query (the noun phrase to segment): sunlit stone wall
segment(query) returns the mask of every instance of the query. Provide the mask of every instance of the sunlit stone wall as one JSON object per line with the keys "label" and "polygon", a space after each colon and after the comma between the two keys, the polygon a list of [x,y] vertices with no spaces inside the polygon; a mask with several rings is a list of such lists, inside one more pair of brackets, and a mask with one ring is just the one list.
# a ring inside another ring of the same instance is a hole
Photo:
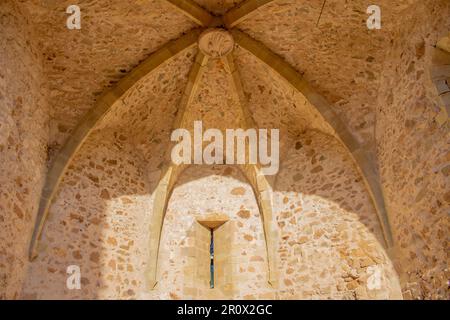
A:
{"label": "sunlit stone wall", "polygon": [[[330,103],[360,142],[376,152],[396,247],[387,251],[377,216],[362,179],[344,147],[332,137],[314,130],[331,131],[311,105],[247,52],[237,48],[236,58],[249,108],[260,127],[281,129],[282,160],[279,174],[272,180],[274,221],[277,228],[274,283],[268,284],[268,267],[263,226],[253,190],[236,166],[190,167],[180,177],[172,193],[162,231],[157,287],[150,291],[146,282],[154,191],[160,176],[164,152],[168,151],[169,134],[196,50],[190,49],[128,91],[73,159],[52,205],[35,262],[27,264],[27,251],[48,160],[56,153],[84,113],[93,107],[99,94],[110,87],[163,44],[189,30],[195,24],[163,1],[154,0],[135,4],[119,1],[116,6],[84,1],[86,16],[82,30],[69,33],[64,23],[66,15],[62,2],[40,4],[24,0],[20,11],[12,0],[0,2],[0,245],[0,298],[161,299],[200,298],[359,299],[378,298],[407,298],[448,298],[449,168],[450,164],[448,123],[441,117],[442,104],[429,73],[437,39],[450,31],[450,5],[447,0],[382,1],[383,29],[369,33],[364,23],[367,1],[354,1],[343,6],[341,0],[330,0],[319,25],[316,18],[322,8],[320,2],[274,1],[241,24],[240,28],[281,56],[307,79]],[[186,121],[205,120],[205,127],[235,128],[241,121],[222,62],[215,61],[207,67],[191,106],[193,111]],[[196,222],[199,214],[222,213],[230,219],[215,232],[216,258],[215,289],[209,289],[209,231]],[[67,268],[74,265],[81,268],[81,290],[69,290]],[[240,1],[197,1],[218,13]],[[50,117],[50,138],[46,126]]]}
{"label": "sunlit stone wall", "polygon": [[299,136],[289,144],[289,150],[283,159],[274,190],[274,207],[279,229],[279,274],[280,280],[279,297],[289,299],[322,299],[326,298],[339,299],[386,299],[401,298],[398,277],[384,248],[384,241],[376,213],[363,181],[350,157],[345,152],[344,147],[333,138],[318,132],[311,132]]}
{"label": "sunlit stone wall", "polygon": [[[140,154],[133,148],[127,137],[114,130],[102,130],[91,137],[74,159],[67,172],[49,212],[49,217],[45,226],[37,257],[30,266],[22,298],[31,299],[106,299],[110,298],[123,299],[135,298],[145,285],[144,276],[146,260],[151,201],[150,181],[143,170],[144,164]],[[69,290],[67,268],[72,265],[80,267],[81,276],[81,290]]]}
{"label": "sunlit stone wall", "polygon": [[449,244],[450,170],[449,125],[448,116],[442,120],[441,112],[443,100],[439,98],[437,89],[431,78],[432,58],[437,40],[450,32],[450,5],[448,1],[425,1],[416,5],[413,11],[405,11],[402,19],[394,33],[391,48],[388,53],[381,83],[377,113],[377,143],[380,166],[397,247],[398,266],[402,276],[402,283],[405,299],[427,299],[448,298],[449,260],[448,252]]}
{"label": "sunlit stone wall", "polygon": [[[261,219],[253,190],[237,166],[191,166],[182,173],[170,199],[163,227],[159,263],[159,280],[155,292],[151,293],[151,297],[178,299],[182,298],[221,299],[241,299],[250,295],[261,298],[275,298],[267,282],[267,260],[264,235]],[[222,214],[228,216],[229,221],[214,231],[215,260],[215,289],[210,288],[209,250],[210,232],[198,223],[196,219],[209,214]]]}

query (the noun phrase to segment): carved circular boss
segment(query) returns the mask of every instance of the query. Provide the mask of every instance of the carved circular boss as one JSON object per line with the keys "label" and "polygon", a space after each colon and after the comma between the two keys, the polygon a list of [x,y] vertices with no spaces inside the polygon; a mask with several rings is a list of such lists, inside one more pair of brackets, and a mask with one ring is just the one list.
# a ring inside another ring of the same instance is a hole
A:
{"label": "carved circular boss", "polygon": [[209,29],[203,32],[200,36],[198,42],[199,47],[202,53],[209,57],[214,58],[219,58],[225,56],[233,50],[234,46],[234,40],[231,34],[227,31],[223,29],[217,28]]}

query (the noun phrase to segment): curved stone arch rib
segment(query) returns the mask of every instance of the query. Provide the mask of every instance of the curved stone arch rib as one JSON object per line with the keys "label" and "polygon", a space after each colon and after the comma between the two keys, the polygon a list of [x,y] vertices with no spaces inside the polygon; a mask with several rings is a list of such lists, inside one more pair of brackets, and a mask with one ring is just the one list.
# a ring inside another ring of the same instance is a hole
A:
{"label": "curved stone arch rib", "polygon": [[[257,165],[247,164],[243,166],[243,170],[252,187],[257,201],[262,220],[265,239],[269,274],[268,281],[274,288],[277,284],[276,252],[275,239],[277,239],[277,233],[274,218],[272,212],[273,205],[272,200],[272,189],[265,176]],[[234,55],[231,53],[222,58],[228,76],[228,80],[238,103],[243,117],[243,127],[246,129],[253,128],[257,129],[257,125],[248,107],[248,103],[243,90],[240,75],[234,64]]]}
{"label": "curved stone arch rib", "polygon": [[[161,234],[169,199],[178,177],[182,170],[182,166],[171,164],[164,169],[155,191],[152,214],[150,224],[149,254],[147,270],[147,283],[150,290],[154,289],[157,283],[157,272]],[[188,81],[179,105],[177,115],[172,126],[173,129],[180,128],[184,121],[187,110],[197,91],[199,83],[208,61],[208,57],[199,51],[193,66],[190,71]],[[171,146],[167,150],[172,151]],[[173,141],[170,146],[174,145]]]}
{"label": "curved stone arch rib", "polygon": [[221,17],[215,17],[192,0],[164,0],[167,2],[183,14],[199,25],[205,27],[219,26],[223,24],[228,28],[232,28],[241,22],[257,13],[256,11],[275,0],[247,0],[231,9]]}
{"label": "curved stone arch rib", "polygon": [[223,19],[225,24],[227,28],[231,28],[235,26],[246,19],[256,14],[257,10],[265,6],[274,1],[275,0],[247,0],[242,3],[231,9],[224,15]]}
{"label": "curved stone arch rib", "polygon": [[390,248],[394,246],[390,223],[384,199],[383,191],[377,170],[376,161],[369,151],[362,146],[353,135],[332,108],[325,98],[318,94],[300,74],[282,58],[274,53],[263,44],[240,31],[234,28],[231,32],[236,43],[241,47],[253,55],[270,68],[289,84],[293,88],[303,94],[308,101],[314,106],[324,119],[333,129],[335,136],[346,148],[350,153],[359,171],[363,178],[376,210],[387,247]]}
{"label": "curved stone arch rib", "polygon": [[276,288],[278,283],[278,278],[276,258],[276,240],[278,237],[276,225],[273,214],[273,194],[271,186],[265,176],[256,165],[245,165],[243,168],[244,173],[253,189],[261,217],[265,240],[269,276],[268,274],[268,282],[271,286]]}
{"label": "curved stone arch rib", "polygon": [[147,280],[148,289],[153,290],[156,286],[157,282],[157,277],[159,253],[162,229],[169,200],[178,176],[180,172],[179,167],[172,165],[165,170],[161,175],[161,177],[155,190],[155,195],[153,203],[153,209],[150,223],[149,234],[149,256],[148,260],[146,282]]}
{"label": "curved stone arch rib", "polygon": [[[149,264],[147,267],[147,276],[148,288],[151,290],[155,289],[158,282],[157,278],[161,235],[167,208],[171,196],[177,181],[185,168],[181,166],[172,165],[162,174],[155,192],[155,196],[153,205],[152,220],[150,224],[150,249]],[[275,257],[275,248],[273,241],[277,236],[273,223],[272,206],[272,194],[270,185],[263,174],[254,166],[248,166],[238,167],[252,188],[258,207],[259,212],[261,216],[266,244],[266,250],[268,262],[268,270],[269,274],[268,281],[274,288],[277,284]]]}
{"label": "curved stone arch rib", "polygon": [[214,22],[215,18],[207,11],[198,5],[198,4],[191,0],[164,0],[167,2],[198,25],[205,27],[210,26]]}
{"label": "curved stone arch rib", "polygon": [[38,253],[37,251],[39,242],[48,214],[51,203],[55,195],[59,185],[70,162],[76,153],[93,130],[95,126],[109,111],[112,106],[129,90],[139,81],[154,71],[162,65],[195,45],[201,30],[195,29],[175,40],[168,43],[155,52],[127,75],[112,89],[102,95],[97,102],[95,106],[83,117],[54,160],[52,165],[48,171],[45,184],[41,194],[41,198],[29,249],[29,259],[32,260],[37,257]]}

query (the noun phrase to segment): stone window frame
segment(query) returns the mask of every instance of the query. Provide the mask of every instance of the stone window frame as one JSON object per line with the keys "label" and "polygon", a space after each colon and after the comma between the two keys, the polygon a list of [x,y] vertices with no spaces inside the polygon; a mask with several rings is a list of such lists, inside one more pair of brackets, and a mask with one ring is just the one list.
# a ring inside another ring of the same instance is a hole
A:
{"label": "stone window frame", "polygon": [[[213,252],[214,252],[215,241],[214,238],[215,231],[230,220],[227,214],[219,213],[213,213],[215,214],[200,215],[195,218],[196,222],[200,224],[210,232],[210,239]],[[215,263],[216,261],[215,254],[211,255],[211,247],[210,250],[210,263],[211,261],[210,270],[210,289],[215,289],[215,270],[216,268]],[[217,238],[217,232],[216,235]]]}

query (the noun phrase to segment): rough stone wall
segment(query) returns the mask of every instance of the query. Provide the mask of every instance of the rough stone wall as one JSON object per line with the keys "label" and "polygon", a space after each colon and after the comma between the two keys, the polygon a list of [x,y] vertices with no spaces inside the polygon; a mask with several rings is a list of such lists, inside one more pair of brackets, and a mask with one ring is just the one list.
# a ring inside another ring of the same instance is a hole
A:
{"label": "rough stone wall", "polygon": [[450,11],[448,1],[422,1],[412,9],[403,12],[401,21],[392,36],[391,46],[384,69],[377,110],[377,143],[380,167],[391,221],[397,246],[398,267],[402,274],[402,285],[405,299],[424,299],[449,298],[448,292],[449,234],[450,182],[449,123],[439,125],[436,118],[440,110],[437,92],[430,78],[431,58],[437,39],[450,31]]}
{"label": "rough stone wall", "polygon": [[375,1],[363,0],[344,1],[340,0],[327,0],[321,16],[323,1],[299,0],[278,0],[269,4],[241,23],[237,27],[254,38],[262,42],[274,52],[280,55],[309,81],[317,91],[328,100],[343,120],[362,143],[372,144],[374,140],[375,114],[377,93],[385,50],[389,48],[390,28],[398,22],[401,9],[418,0],[379,0],[375,3],[380,6],[382,11],[382,30],[368,30],[366,23],[368,16],[365,11]]}
{"label": "rough stone wall", "polygon": [[28,11],[28,15],[33,23],[45,61],[45,72],[50,90],[49,101],[51,108],[50,137],[50,156],[53,156],[85,113],[94,106],[97,98],[105,89],[113,86],[127,73],[150,54],[170,40],[175,39],[196,25],[181,13],[174,9],[165,1],[158,0],[142,1],[130,1],[116,0],[92,1],[82,0],[75,3],[80,7],[82,23],[80,30],[69,30],[66,25],[66,21],[69,16],[66,12],[67,7],[74,4],[72,0],[54,1],[37,1],[21,0],[20,5]]}
{"label": "rough stone wall", "polygon": [[119,127],[128,136],[133,144],[140,152],[146,161],[148,170],[153,171],[160,167],[169,146],[171,132],[180,99],[187,83],[188,74],[197,50],[193,47],[161,66],[151,74],[145,77],[131,89],[111,108],[109,113],[96,125],[96,130],[113,129],[117,130]]}
{"label": "rough stone wall", "polygon": [[29,241],[34,219],[36,213],[45,172],[48,132],[47,124],[48,112],[42,69],[41,57],[34,40],[33,26],[13,1],[1,1],[0,6],[0,160],[0,298],[17,298],[20,292],[25,270],[28,263],[27,254]]}
{"label": "rough stone wall", "polygon": [[[344,147],[333,138],[322,133],[312,131],[298,137],[292,142],[281,164],[281,170],[277,176],[274,192],[274,211],[279,229],[279,254],[278,263],[280,280],[279,297],[283,299],[384,299],[401,298],[398,278],[384,249],[384,241],[375,210],[362,180],[349,156],[344,152]],[[372,286],[372,278],[379,275],[379,286]]]}
{"label": "rough stone wall", "polygon": [[[149,181],[146,176],[141,155],[134,150],[128,138],[119,131],[109,130],[102,130],[93,135],[76,156],[65,176],[55,200],[50,209],[48,218],[39,247],[39,255],[30,266],[22,298],[31,299],[106,299],[110,298],[123,299],[135,298],[140,288],[145,285],[143,281],[150,215],[148,209],[151,205]],[[81,290],[69,290],[66,285],[68,275],[67,268],[71,265],[80,266],[81,276]]]}
{"label": "rough stone wall", "polygon": [[[127,137],[111,129],[96,132],[78,154],[65,177],[55,202],[52,206],[37,260],[31,266],[22,298],[86,298],[167,299],[193,298],[252,299],[271,298],[290,299],[333,298],[337,299],[392,298],[399,297],[399,283],[389,259],[383,249],[382,236],[375,212],[363,184],[351,160],[344,154],[342,146],[330,136],[314,132],[301,135],[288,145],[289,150],[283,158],[281,170],[274,185],[274,215],[279,229],[277,243],[278,287],[271,287],[267,282],[267,260],[262,222],[252,188],[236,166],[192,166],[183,172],[171,196],[163,228],[158,269],[158,284],[152,292],[146,287],[145,274],[148,255],[148,234],[152,203],[152,193],[159,175],[153,174],[146,178],[145,165],[140,154],[132,150]],[[209,289],[209,231],[195,221],[199,216],[209,213],[224,213],[231,219],[215,231],[216,265],[215,289]],[[66,286],[67,275],[66,270],[69,265],[80,265],[82,277],[82,290],[68,290]],[[380,269],[380,288],[368,290],[369,277]]]}
{"label": "rough stone wall", "polygon": [[[262,226],[251,188],[235,167],[189,168],[180,179],[171,200],[163,233],[158,289],[149,292],[144,283],[153,190],[158,180],[162,159],[177,104],[196,50],[192,49],[160,69],[126,94],[73,160],[51,209],[38,259],[30,265],[22,298],[327,298],[400,298],[399,280],[383,247],[383,239],[375,213],[362,181],[342,146],[326,135],[307,131],[312,128],[329,132],[309,104],[243,50],[235,51],[250,109],[260,127],[282,128],[282,167],[274,187],[274,214],[279,227],[278,250],[278,288],[268,288]],[[432,44],[450,29],[448,1],[380,0],[383,12],[383,30],[369,33],[365,25],[367,1],[329,1],[318,26],[314,25],[321,9],[322,1],[278,0],[238,26],[282,56],[308,79],[334,106],[354,133],[365,142],[375,142],[396,243],[396,265],[405,298],[447,298],[449,178],[449,126],[436,123],[439,100],[428,73],[431,66]],[[34,24],[24,18],[12,1],[3,1],[0,8],[0,75],[0,297],[18,298],[25,268],[27,246],[44,176],[48,134],[45,121],[51,115],[50,155],[54,153],[83,114],[95,104],[96,97],[166,41],[194,27],[188,19],[161,0],[131,3],[117,0],[94,3],[82,0],[83,29],[70,32],[65,26],[67,2],[21,1],[21,7]],[[203,119],[206,127],[234,128],[240,120],[221,62],[213,61],[208,66],[191,107],[190,121]],[[221,209],[232,219],[217,231],[217,289],[209,290],[208,234],[194,220],[197,214]],[[67,266],[80,265],[82,274],[82,290],[66,290]],[[199,4],[221,14],[240,0],[214,1],[197,0]],[[381,270],[380,288],[369,290],[370,276]],[[47,110],[42,74],[47,77],[52,110]],[[40,56],[46,61],[42,72]],[[290,143],[289,136],[299,135]]]}
{"label": "rough stone wall", "polygon": [[[384,248],[384,241],[376,213],[361,178],[342,145],[330,136],[313,131],[301,135],[292,141],[286,142],[288,150],[282,160],[281,169],[273,186],[273,209],[278,228],[277,251],[277,286],[271,287],[267,282],[267,267],[264,236],[258,210],[251,187],[236,167],[224,166],[202,167],[192,166],[181,175],[170,199],[162,233],[157,288],[152,292],[143,293],[141,298],[164,299],[198,298],[247,299],[274,298],[283,299],[387,299],[401,298],[399,279]],[[231,219],[215,232],[216,255],[221,256],[216,261],[215,289],[209,289],[208,232],[196,222],[196,218],[206,213],[225,213]],[[227,267],[230,262],[236,267]]]}
{"label": "rough stone wall", "polygon": [[223,64],[220,60],[215,60],[211,59],[208,63],[203,74],[200,79],[198,87],[192,101],[186,111],[182,126],[192,132],[194,121],[202,121],[204,130],[211,128],[218,128],[225,136],[225,129],[238,128],[242,127],[242,118],[240,110],[233,98],[232,89],[227,77]]}
{"label": "rough stone wall", "polygon": [[[250,295],[261,298],[275,297],[267,282],[267,261],[264,236],[261,218],[252,188],[236,166],[191,166],[182,173],[169,201],[162,233],[159,263],[159,281],[156,289],[149,297],[176,299],[241,299]],[[213,290],[209,288],[210,273],[209,268],[209,252],[210,236],[208,231],[195,220],[201,216],[215,213],[226,214],[230,220],[214,232],[216,261],[215,286]]]}
{"label": "rough stone wall", "polygon": [[[176,107],[187,80],[187,75],[196,51],[191,49],[162,66],[152,74],[141,81],[121,98],[98,125],[72,161],[50,211],[48,223],[42,234],[41,252],[29,271],[23,298],[136,298],[145,285],[145,267],[148,244],[146,240],[149,234],[148,224],[150,220],[152,204],[151,191],[155,186],[160,175],[158,168],[166,151]],[[67,275],[66,270],[69,265],[80,265],[82,275],[82,291],[66,289]],[[54,239],[63,239],[60,245]]]}

